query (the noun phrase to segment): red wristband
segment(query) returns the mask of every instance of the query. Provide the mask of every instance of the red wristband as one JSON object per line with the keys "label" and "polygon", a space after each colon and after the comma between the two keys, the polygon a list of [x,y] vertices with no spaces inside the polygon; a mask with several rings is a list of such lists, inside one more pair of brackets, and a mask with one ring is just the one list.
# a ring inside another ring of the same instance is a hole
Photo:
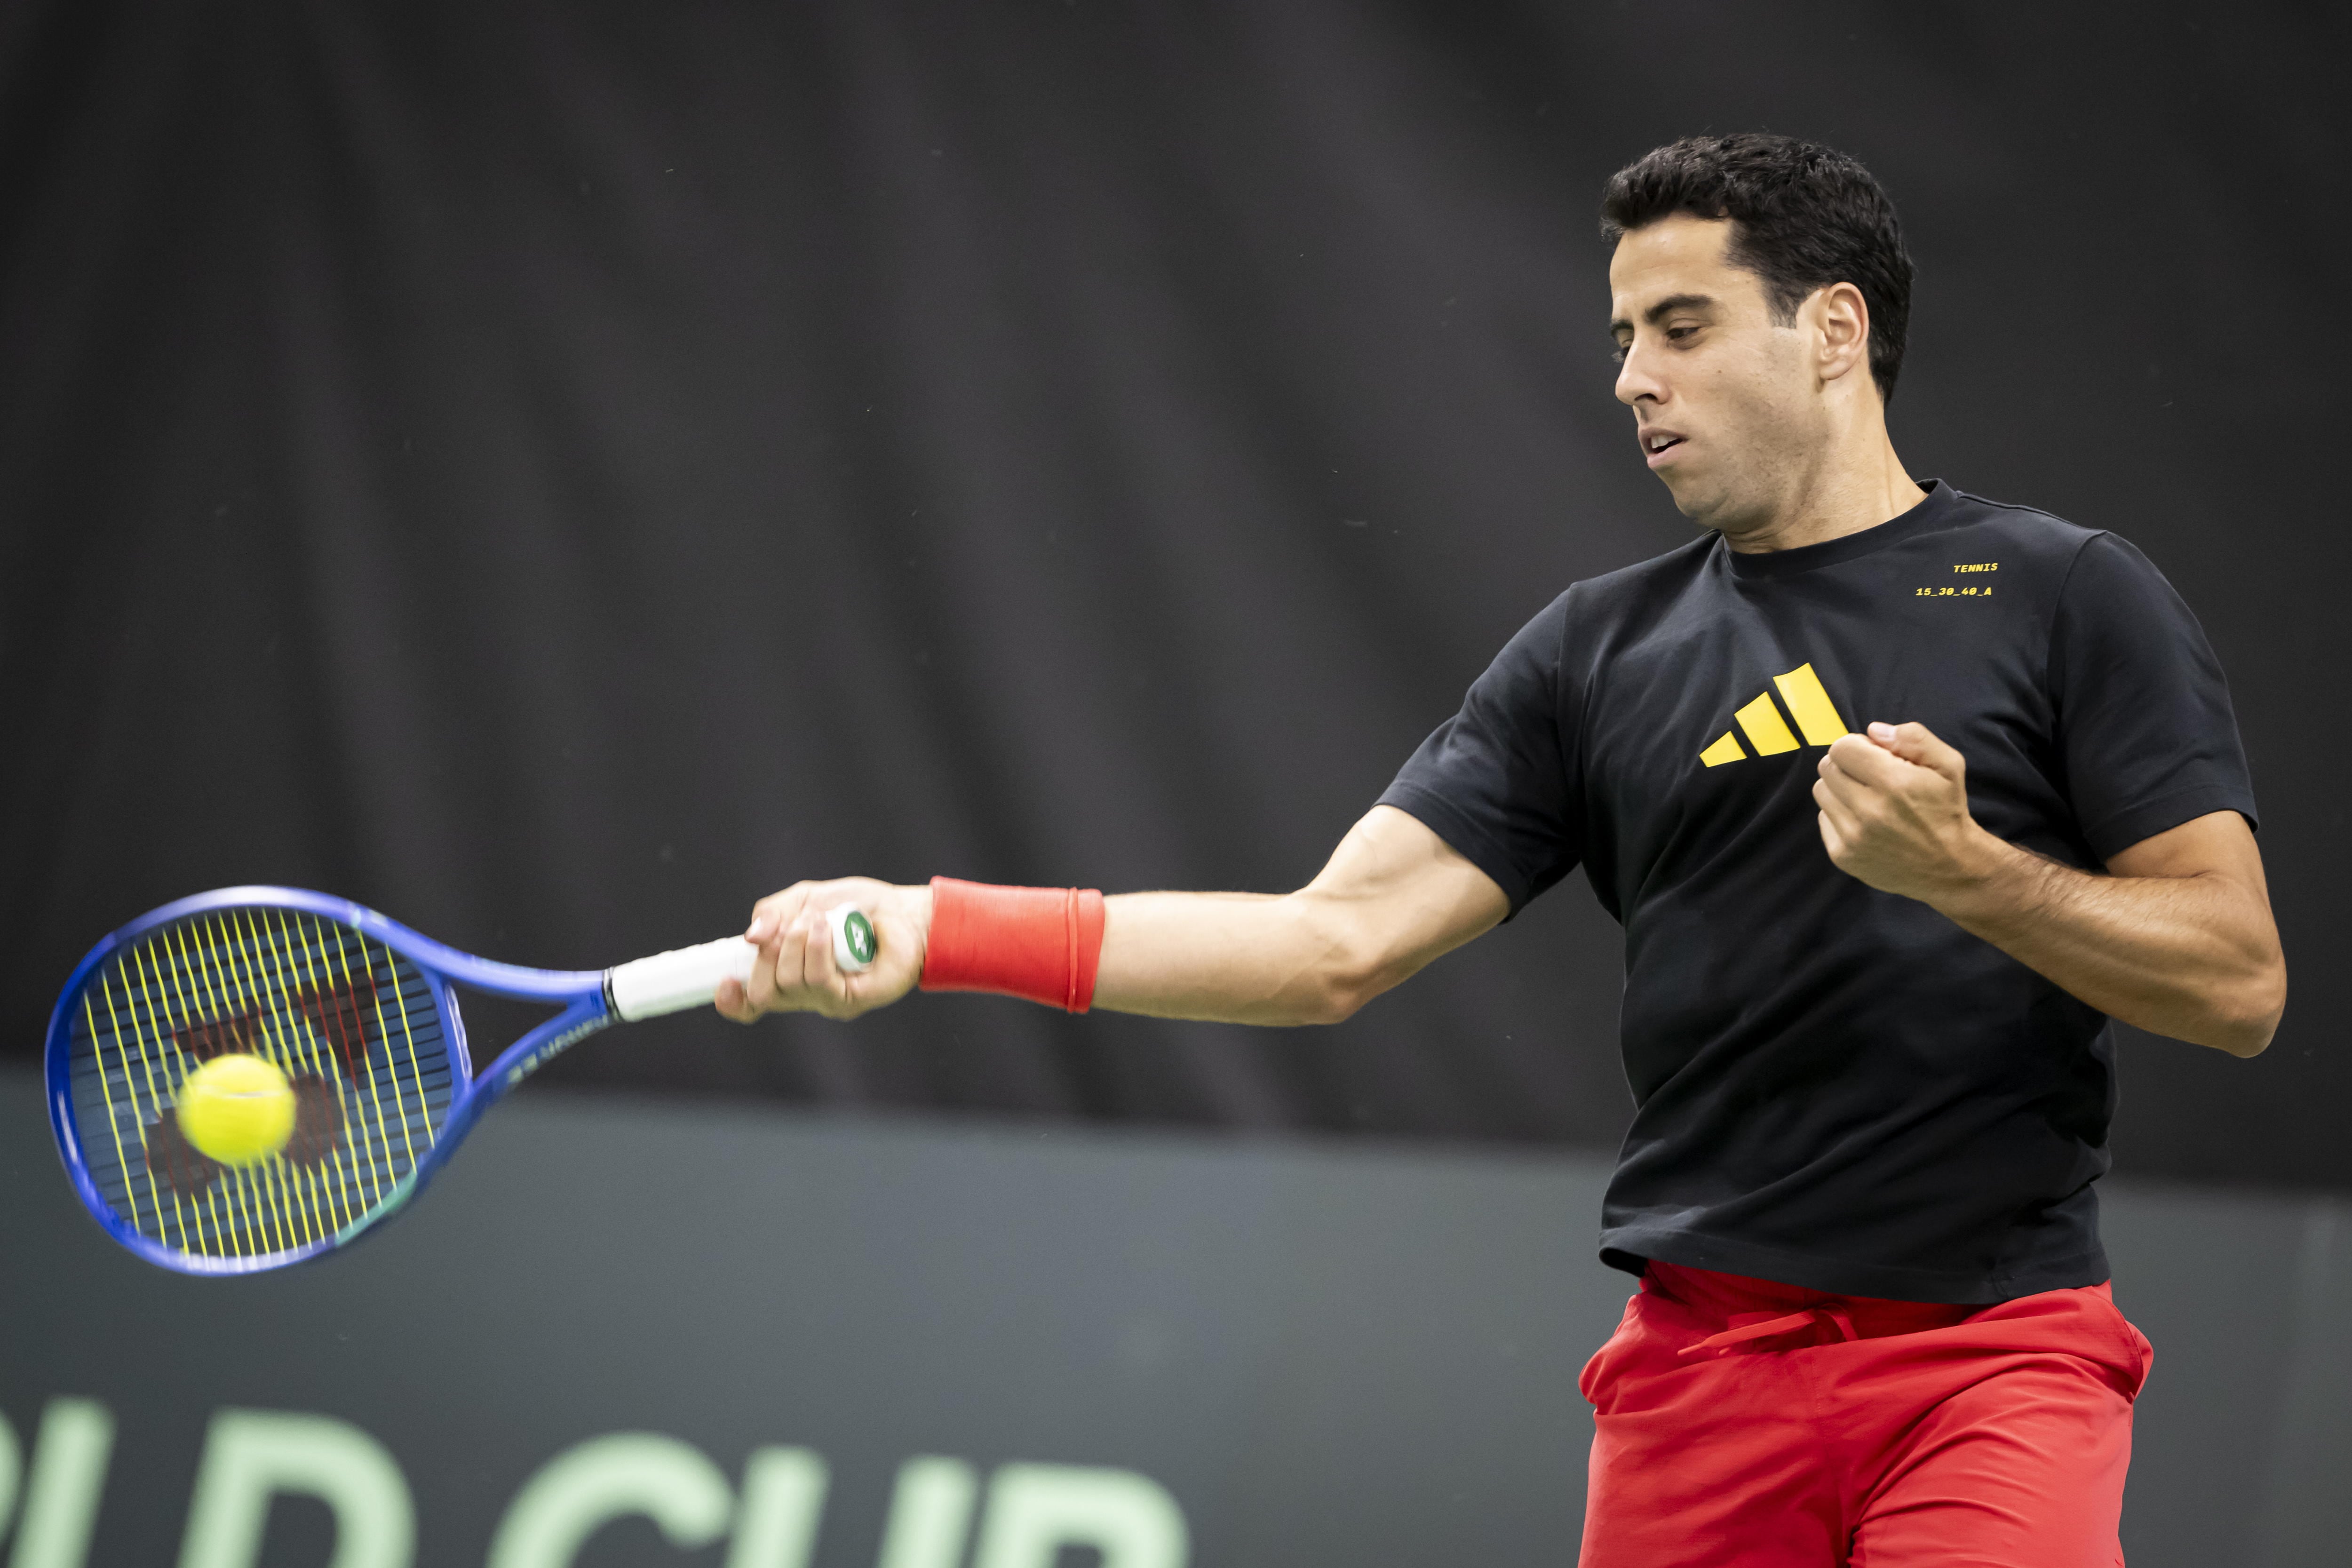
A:
{"label": "red wristband", "polygon": [[964,991],[1020,996],[1076,1013],[1087,1012],[1093,997],[1106,918],[1104,895],[1096,889],[1004,887],[934,877],[930,884],[934,902],[920,985],[924,991]]}

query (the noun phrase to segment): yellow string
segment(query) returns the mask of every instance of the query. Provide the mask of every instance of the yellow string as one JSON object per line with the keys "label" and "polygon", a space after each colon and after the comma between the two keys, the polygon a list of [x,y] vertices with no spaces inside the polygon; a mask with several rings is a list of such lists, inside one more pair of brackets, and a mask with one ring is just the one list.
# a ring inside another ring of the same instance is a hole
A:
{"label": "yellow string", "polygon": [[[135,1191],[120,1132],[120,1121],[115,1109],[93,1007],[86,987],[82,998],[87,1029],[98,1067],[100,1085],[126,1197],[130,1201],[133,1228],[143,1233],[135,1200]],[[131,1100],[134,1123],[140,1130],[140,1142],[144,1154],[143,1123],[140,1119],[134,1093]],[[155,1204],[159,1238],[163,1230],[160,1201]],[[126,1094],[131,1092],[126,1073]],[[149,1178],[152,1197],[152,1177],[151,1169]]]}
{"label": "yellow string", "polygon": [[[139,1045],[142,1065],[146,1063],[146,1049],[128,982],[124,983],[123,1010],[118,1011],[113,995],[115,983],[121,979],[127,955],[122,955],[100,973],[100,990],[109,1007],[110,1028],[142,1154],[142,1165],[156,1213],[158,1242],[169,1244],[169,1236],[164,1226],[161,1192],[172,1191],[173,1216],[181,1232],[180,1250],[187,1252],[186,1224],[179,1193],[167,1183],[159,1189],[148,1154],[144,1115],[139,1108],[136,1084],[131,1079],[129,1056],[122,1040],[122,1015],[129,1013],[133,1038]],[[97,1051],[102,1083],[106,1081],[103,1051]],[[123,1180],[127,1193],[131,1186],[131,1175],[126,1168]],[[152,1100],[152,1073],[147,1068]]]}
{"label": "yellow string", "polygon": [[[241,935],[237,919],[244,911],[230,909],[214,917],[224,945],[242,968],[241,988],[252,998],[257,1026],[281,1072],[291,1079],[299,1059],[288,1045],[282,1013],[286,998],[274,975],[264,973],[257,943],[251,942],[249,921]],[[320,1234],[316,1214],[290,1173],[294,1169],[283,1157],[282,1150],[273,1152],[260,1168],[264,1178],[274,1187],[281,1211],[292,1216],[288,1230],[299,1240],[316,1241]]]}
{"label": "yellow string", "polygon": [[[143,996],[147,1006],[150,1028],[155,1033],[159,1052],[167,1035],[155,1022],[157,1015],[153,996],[144,972],[144,944],[124,955],[121,967],[138,974],[140,991],[134,993],[127,980],[124,985],[126,1006]],[[139,1047],[142,1074],[146,1080],[150,1102],[160,1118],[163,1102],[154,1082],[154,1066],[149,1056],[145,1032],[139,1029],[135,1007],[132,1011],[133,1037]],[[202,1211],[198,1210],[197,1246],[192,1249],[186,1242],[186,1217],[181,1210],[181,1194],[173,1187],[174,1215],[180,1220],[183,1235],[182,1250],[202,1252]],[[136,1108],[135,1086],[128,1083],[127,1058],[125,1065],[126,1087],[131,1089],[135,1111]],[[140,1130],[143,1149],[145,1136],[143,1117]]]}
{"label": "yellow string", "polygon": [[[265,1021],[268,1004],[255,994],[250,973],[240,973],[237,960],[244,956],[217,912],[207,925],[197,925],[198,936],[205,941],[204,952],[221,978],[224,993],[233,984],[240,1008],[236,1016],[246,1021],[255,1038],[248,1043],[273,1049]],[[240,1170],[257,1191],[279,1250],[292,1247],[298,1239],[292,1206],[281,1184],[277,1182],[268,1159]]]}
{"label": "yellow string", "polygon": [[[208,970],[206,963],[205,932],[201,924],[174,928],[174,935],[209,1003],[217,1031],[233,1016],[234,1004],[216,968]],[[271,1215],[251,1185],[245,1171],[237,1167],[224,1167],[226,1173],[234,1181],[240,1208],[245,1211],[245,1226],[254,1246],[264,1252],[278,1250]],[[241,1037],[232,1041],[242,1046]]]}
{"label": "yellow string", "polygon": [[[368,999],[379,1016],[376,1038],[385,1052],[386,1076],[390,1079],[407,1166],[394,1168],[396,1183],[415,1165],[413,1141],[410,1135],[408,1112],[382,1013],[379,983],[374,976],[370,948],[363,937],[360,939],[362,974],[368,977]],[[343,928],[337,924],[328,928],[335,942],[334,964],[342,976],[343,990],[355,1014],[360,1005],[359,982],[353,975]],[[387,1131],[384,1142],[387,1167],[392,1167],[392,1153]],[[399,978],[396,961],[393,961],[393,982],[397,991]],[[322,965],[327,961],[322,940],[320,955]],[[382,1120],[380,1097],[377,1102],[380,1127]],[[371,1058],[370,1082],[375,1082]]]}
{"label": "yellow string", "polygon": [[[130,1002],[146,1002],[149,1029],[155,1037],[155,1051],[161,1052],[170,1036],[155,1008],[155,990],[149,977],[145,942],[125,958],[125,968],[135,973],[140,984],[135,993],[127,982],[121,992]],[[178,1187],[172,1187],[172,1211],[179,1219],[182,1251],[205,1257],[205,1209],[195,1200],[195,1194],[182,1194]],[[139,1043],[139,1068],[148,1082],[148,1104],[155,1108],[155,1114],[163,1114],[163,1098],[155,1088],[155,1064],[147,1059],[146,1037],[139,1031],[139,1013],[131,1010],[131,1035]],[[181,1210],[181,1198],[195,1212],[195,1244],[188,1244],[188,1215]],[[142,1125],[142,1138],[146,1138],[146,1130]]]}
{"label": "yellow string", "polygon": [[[280,1250],[278,1217],[256,1173],[248,1166],[227,1167],[249,1215],[248,1225],[256,1246],[263,1254]],[[190,944],[197,974],[205,980],[216,1006],[223,1010],[223,1024],[228,1020],[236,1003],[227,991],[227,978],[211,960],[204,927],[193,922],[183,930],[183,941]],[[246,1046],[244,1026],[227,1037],[232,1045]]]}
{"label": "yellow string", "polygon": [[281,911],[273,911],[289,966],[293,967],[306,994],[320,998],[320,1007],[302,1015],[303,1026],[331,1070],[325,1075],[337,1094],[338,1108],[346,1131],[345,1148],[351,1169],[350,1191],[363,1213],[380,1202],[381,1193],[373,1149],[364,1114],[354,1114],[356,1063],[347,1068],[341,1054],[347,1047],[338,1036],[331,1038],[327,1031],[324,987],[313,961],[310,931]]}
{"label": "yellow string", "polygon": [[[250,909],[236,911],[245,933],[243,942],[257,979],[269,1000],[278,1045],[292,1077],[306,1068],[315,1073],[317,1064],[304,1055],[305,1037],[299,1026],[299,1012],[291,1005],[282,965],[276,961],[276,951]],[[321,1239],[337,1229],[331,1208],[320,1189],[322,1185],[312,1170],[286,1160],[281,1153],[274,1167],[279,1180],[297,1193],[313,1241]]]}
{"label": "yellow string", "polygon": [[[172,1009],[176,1008],[179,1018],[168,1037],[180,1081],[184,1083],[189,1070],[184,1053],[178,1045],[179,1030],[196,1016],[188,998],[184,950],[169,928],[155,938],[144,951],[153,955],[160,984],[172,1006],[165,1013],[165,1023],[172,1023]],[[205,1192],[214,1226],[214,1256],[228,1256],[239,1250],[240,1226],[224,1224],[223,1210],[227,1210],[232,1220],[237,1219],[236,1194],[216,1179],[205,1185]]]}
{"label": "yellow string", "polygon": [[[180,1056],[170,1016],[171,994],[162,979],[162,969],[152,952],[156,939],[151,937],[133,951],[140,971],[141,989],[155,1039],[156,1054],[163,1058],[165,1083],[171,1082],[173,1062]],[[195,1194],[189,1194],[189,1202],[197,1215],[195,1252],[203,1256],[215,1255],[205,1243],[204,1222],[209,1213],[215,1230],[214,1248],[218,1247],[219,1218],[216,1200],[206,1187],[201,1205]],[[148,1060],[143,1038],[142,1044],[142,1068],[148,1080],[149,1097],[160,1118],[164,1105],[163,1092],[156,1087],[154,1065]],[[160,1007],[155,995],[159,989],[164,993],[164,1003]]]}
{"label": "yellow string", "polygon": [[[367,1184],[360,1188],[370,1210],[381,1204],[392,1166],[388,1140],[383,1137],[380,1100],[375,1094],[373,1072],[366,1060],[366,1042],[362,1037],[358,1056],[350,1065],[349,1075],[339,1069],[331,1080],[338,1088],[340,1105],[345,1090],[356,1100],[359,1088],[352,1079],[364,1075],[370,1097],[377,1105],[377,1133],[370,1134],[363,1108],[344,1108],[346,1126],[356,1129],[360,1139],[352,1145],[355,1157],[364,1152]],[[306,986],[320,1004],[310,1022],[314,1034],[320,1036],[322,1050],[337,1052],[349,1050],[339,1021],[331,1039],[326,1037],[328,979],[324,979],[324,952],[317,919],[297,916],[302,938],[296,943],[289,933],[289,942],[299,954]],[[383,1155],[379,1165],[376,1143],[383,1142]],[[278,915],[282,929],[288,929],[283,912]]]}
{"label": "yellow string", "polygon": [[[401,1014],[404,1037],[411,1066],[412,1082],[418,1098],[421,1118],[425,1124],[429,1150],[438,1140],[433,1121],[430,1105],[416,1053],[404,989],[399,983],[398,957],[386,950],[386,959],[392,969],[395,999]],[[381,1018],[381,999],[378,995],[376,1005]],[[413,1165],[415,1159],[412,1146],[410,1158]],[[445,1057],[447,1047],[444,1041]],[[387,1039],[387,1058],[390,1053]]]}
{"label": "yellow string", "polygon": [[[350,1225],[357,1200],[362,1195],[357,1172],[357,1160],[345,1135],[350,1125],[340,1088],[341,1074],[327,1054],[316,1031],[304,1026],[299,1008],[293,1014],[296,1037],[307,1043],[310,1066],[322,1085],[335,1094],[338,1121],[326,1158],[314,1178],[328,1195],[328,1213],[337,1231]],[[289,994],[293,988],[286,978],[292,969],[291,940],[280,917],[272,948],[279,994]]]}

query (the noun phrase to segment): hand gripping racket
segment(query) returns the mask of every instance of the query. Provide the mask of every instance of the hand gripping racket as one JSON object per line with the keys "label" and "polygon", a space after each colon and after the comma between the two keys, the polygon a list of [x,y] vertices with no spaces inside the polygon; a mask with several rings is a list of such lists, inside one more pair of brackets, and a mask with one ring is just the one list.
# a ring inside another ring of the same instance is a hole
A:
{"label": "hand gripping racket", "polygon": [[[401,1208],[442,1165],[481,1114],[536,1068],[600,1028],[708,1004],[724,977],[747,978],[756,949],[739,936],[655,955],[600,972],[543,972],[463,954],[357,904],[307,890],[249,886],[197,895],[152,911],[100,942],[76,969],[52,1016],[46,1049],[48,1110],[62,1159],[81,1198],[114,1238],[149,1261],[189,1274],[235,1274],[301,1263],[347,1243]],[[235,1065],[275,1086],[277,1110],[292,1109],[256,1157],[227,1164],[197,1150],[175,1115],[182,1086],[205,1064],[233,1055],[260,1059]],[[562,1008],[478,1070],[452,984]],[[847,906],[830,912],[835,963],[847,973],[870,968],[877,944],[868,918]]]}

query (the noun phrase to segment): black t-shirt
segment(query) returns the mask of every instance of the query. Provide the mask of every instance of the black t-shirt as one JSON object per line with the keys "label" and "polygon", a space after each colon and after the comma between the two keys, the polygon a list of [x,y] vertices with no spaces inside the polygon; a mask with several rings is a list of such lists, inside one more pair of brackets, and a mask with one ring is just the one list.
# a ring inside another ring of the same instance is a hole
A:
{"label": "black t-shirt", "polygon": [[1573,585],[1512,640],[1381,798],[1422,820],[1503,888],[1515,911],[1582,862],[1595,892],[1627,931],[1622,1047],[1637,1109],[1604,1204],[1602,1258],[1625,1268],[1650,1258],[1846,1294],[1977,1304],[2106,1279],[2095,1195],[2116,1096],[2112,1033],[2104,1016],[1920,902],[1872,889],[1828,860],[1811,795],[1822,747],[1870,721],[1920,721],[1964,754],[1971,812],[1996,837],[2085,869],[2156,834],[2215,810],[2255,811],[2223,675],[2191,613],[2144,555],[2117,537],[1935,483],[1916,509],[1865,531],[1779,553],[1735,553],[1713,534],[1640,565]]}

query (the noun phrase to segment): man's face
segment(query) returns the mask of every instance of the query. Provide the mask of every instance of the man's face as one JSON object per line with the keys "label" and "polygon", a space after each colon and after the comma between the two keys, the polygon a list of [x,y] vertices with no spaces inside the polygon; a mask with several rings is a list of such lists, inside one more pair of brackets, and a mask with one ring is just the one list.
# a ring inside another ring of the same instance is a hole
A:
{"label": "man's face", "polygon": [[1615,395],[1634,410],[1644,460],[1668,487],[1680,511],[1702,526],[1736,534],[1769,522],[1788,500],[1800,492],[1828,437],[1827,412],[1814,363],[1809,310],[1801,308],[1791,324],[1775,324],[1760,278],[1726,261],[1733,224],[1677,215],[1624,235],[1611,265],[1612,331],[1622,351]]}

